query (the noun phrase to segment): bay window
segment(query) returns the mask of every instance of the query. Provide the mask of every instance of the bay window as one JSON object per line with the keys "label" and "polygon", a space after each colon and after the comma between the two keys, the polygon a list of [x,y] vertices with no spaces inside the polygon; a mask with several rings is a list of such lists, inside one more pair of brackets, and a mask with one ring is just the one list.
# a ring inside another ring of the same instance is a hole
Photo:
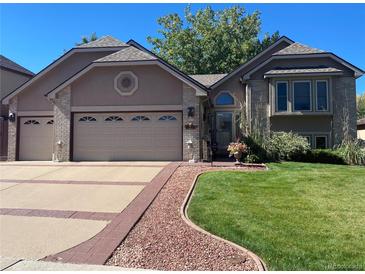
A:
{"label": "bay window", "polygon": [[288,82],[284,81],[282,81],[276,83],[276,111],[279,112],[285,112],[287,111],[288,93]]}
{"label": "bay window", "polygon": [[293,84],[293,91],[294,107],[294,111],[310,111],[311,109],[311,82],[309,81],[294,81]]}
{"label": "bay window", "polygon": [[328,82],[325,80],[317,80],[316,83],[316,110],[319,111],[328,111]]}

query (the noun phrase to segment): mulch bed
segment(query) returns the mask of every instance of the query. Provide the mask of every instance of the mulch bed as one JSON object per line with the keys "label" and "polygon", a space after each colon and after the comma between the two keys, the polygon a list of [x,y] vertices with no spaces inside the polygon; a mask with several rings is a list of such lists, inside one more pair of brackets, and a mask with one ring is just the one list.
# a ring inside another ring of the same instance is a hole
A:
{"label": "mulch bed", "polygon": [[132,268],[164,270],[258,270],[256,263],[248,254],[210,236],[202,233],[192,228],[184,222],[180,214],[180,209],[186,197],[196,175],[203,171],[214,170],[225,170],[229,169],[242,170],[250,170],[263,169],[258,167],[234,168],[221,167],[221,168],[205,166],[183,165],[177,169],[150,206],[137,224],[130,232],[127,237],[122,243],[114,252],[111,258],[108,260],[107,265],[111,265]]}

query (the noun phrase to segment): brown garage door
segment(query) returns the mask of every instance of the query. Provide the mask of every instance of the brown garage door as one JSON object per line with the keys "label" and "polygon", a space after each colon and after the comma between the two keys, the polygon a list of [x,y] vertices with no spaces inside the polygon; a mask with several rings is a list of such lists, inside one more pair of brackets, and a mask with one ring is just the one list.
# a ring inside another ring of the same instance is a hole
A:
{"label": "brown garage door", "polygon": [[20,120],[19,156],[19,160],[52,160],[52,156],[53,134],[53,117],[21,117]]}
{"label": "brown garage door", "polygon": [[143,112],[141,113],[74,113],[74,120],[73,143],[73,160],[96,161],[139,160],[182,160],[182,120],[181,113],[175,112]]}

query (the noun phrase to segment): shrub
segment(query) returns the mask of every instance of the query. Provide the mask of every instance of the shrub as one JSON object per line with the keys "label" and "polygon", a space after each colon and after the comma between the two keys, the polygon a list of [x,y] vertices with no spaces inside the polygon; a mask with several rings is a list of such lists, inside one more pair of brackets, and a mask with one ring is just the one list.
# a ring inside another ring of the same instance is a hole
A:
{"label": "shrub", "polygon": [[364,165],[365,163],[365,150],[362,146],[361,142],[356,139],[352,139],[354,140],[345,140],[338,148],[339,155],[344,159],[347,164],[352,165]]}
{"label": "shrub", "polygon": [[282,160],[291,160],[298,155],[306,153],[310,148],[309,144],[306,138],[292,132],[273,132],[272,136],[265,141],[263,145],[267,152],[273,159]]}
{"label": "shrub", "polygon": [[346,162],[342,156],[340,154],[338,150],[326,149],[313,149],[315,150],[310,150],[305,153],[301,154],[299,154],[293,157],[293,160],[301,162],[318,163],[339,164],[346,164]]}
{"label": "shrub", "polygon": [[243,142],[247,145],[247,155],[245,158],[245,162],[252,163],[262,163],[268,161],[269,159],[268,155],[262,144],[262,140],[254,137],[252,136],[245,136],[242,138]]}

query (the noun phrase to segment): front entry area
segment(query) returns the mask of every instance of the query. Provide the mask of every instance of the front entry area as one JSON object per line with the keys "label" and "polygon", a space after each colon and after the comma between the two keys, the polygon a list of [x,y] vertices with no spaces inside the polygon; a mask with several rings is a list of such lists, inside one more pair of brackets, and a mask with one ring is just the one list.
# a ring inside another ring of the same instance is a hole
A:
{"label": "front entry area", "polygon": [[20,117],[19,122],[19,130],[20,128],[19,137],[19,155],[17,159],[27,161],[25,160],[38,161],[48,161],[52,160],[53,146],[53,123],[54,125],[53,117]]}
{"label": "front entry area", "polygon": [[182,160],[182,116],[180,112],[126,112],[122,113],[73,113],[73,155],[72,159],[75,161],[114,161],[137,160],[166,161],[175,161]]}
{"label": "front entry area", "polygon": [[215,117],[216,136],[215,136],[217,147],[217,154],[219,155],[226,156],[227,154],[227,147],[232,140],[233,136],[233,113],[230,111],[217,111]]}

